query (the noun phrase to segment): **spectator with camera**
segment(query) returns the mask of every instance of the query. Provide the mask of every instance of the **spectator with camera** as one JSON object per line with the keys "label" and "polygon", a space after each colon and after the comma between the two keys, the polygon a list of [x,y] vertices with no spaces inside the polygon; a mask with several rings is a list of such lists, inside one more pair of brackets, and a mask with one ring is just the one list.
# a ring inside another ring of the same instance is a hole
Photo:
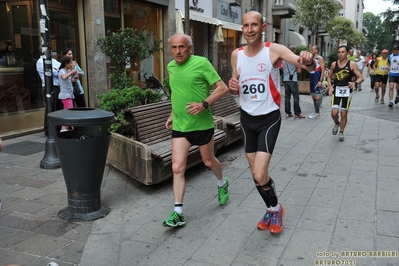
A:
{"label": "spectator with camera", "polygon": [[[298,84],[297,73],[300,73],[301,69],[283,60],[282,66],[283,70],[283,83],[285,90],[285,108],[286,118],[292,118],[293,116],[291,112],[291,95],[293,96],[294,104],[294,109],[295,119],[304,119],[307,117],[301,114],[301,109],[299,103],[300,99],[299,98],[299,91]],[[293,46],[291,46],[290,49],[294,54],[296,52],[296,48]]]}

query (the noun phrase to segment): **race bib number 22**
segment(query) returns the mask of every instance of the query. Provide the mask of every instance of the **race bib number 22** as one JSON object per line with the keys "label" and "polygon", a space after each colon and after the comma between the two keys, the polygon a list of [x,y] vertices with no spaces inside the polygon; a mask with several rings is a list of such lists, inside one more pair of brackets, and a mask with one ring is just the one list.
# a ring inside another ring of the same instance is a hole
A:
{"label": "race bib number 22", "polygon": [[350,88],[346,86],[337,86],[335,89],[335,96],[338,97],[349,97],[350,95]]}

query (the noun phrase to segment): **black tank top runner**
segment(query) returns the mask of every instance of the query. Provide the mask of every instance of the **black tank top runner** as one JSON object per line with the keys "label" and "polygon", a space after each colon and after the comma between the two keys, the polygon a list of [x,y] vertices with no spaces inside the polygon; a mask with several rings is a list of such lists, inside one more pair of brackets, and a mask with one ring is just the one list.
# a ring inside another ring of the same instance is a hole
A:
{"label": "black tank top runner", "polygon": [[333,71],[334,86],[348,86],[348,84],[351,80],[353,76],[355,76],[350,67],[350,60],[348,60],[346,64],[343,68],[340,68],[338,64],[338,61],[336,61],[335,67]]}

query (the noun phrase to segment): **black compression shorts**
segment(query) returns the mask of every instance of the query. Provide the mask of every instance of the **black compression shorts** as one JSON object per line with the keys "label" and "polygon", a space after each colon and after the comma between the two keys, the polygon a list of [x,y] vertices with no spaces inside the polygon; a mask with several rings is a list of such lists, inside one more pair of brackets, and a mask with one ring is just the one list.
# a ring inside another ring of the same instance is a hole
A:
{"label": "black compression shorts", "polygon": [[252,153],[260,151],[272,154],[277,140],[278,135],[281,125],[281,117],[280,110],[274,111],[265,115],[256,116],[252,116],[245,112],[246,111],[241,110],[241,123],[243,131],[243,136],[245,151],[247,153]]}

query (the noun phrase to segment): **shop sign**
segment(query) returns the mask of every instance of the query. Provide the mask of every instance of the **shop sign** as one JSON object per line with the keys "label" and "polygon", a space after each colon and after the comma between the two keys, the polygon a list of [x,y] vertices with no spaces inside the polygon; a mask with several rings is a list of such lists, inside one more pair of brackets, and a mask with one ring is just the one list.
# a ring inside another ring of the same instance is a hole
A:
{"label": "shop sign", "polygon": [[175,8],[180,10],[184,12],[185,10],[185,1],[188,1],[189,5],[189,10],[192,12],[196,12],[209,17],[213,17],[213,11],[212,13],[213,5],[213,1],[211,0],[175,0]]}
{"label": "shop sign", "polygon": [[237,23],[241,23],[242,17],[242,10],[240,6],[234,6],[228,3],[220,1],[218,1],[217,12],[217,17],[218,19],[230,22]]}

